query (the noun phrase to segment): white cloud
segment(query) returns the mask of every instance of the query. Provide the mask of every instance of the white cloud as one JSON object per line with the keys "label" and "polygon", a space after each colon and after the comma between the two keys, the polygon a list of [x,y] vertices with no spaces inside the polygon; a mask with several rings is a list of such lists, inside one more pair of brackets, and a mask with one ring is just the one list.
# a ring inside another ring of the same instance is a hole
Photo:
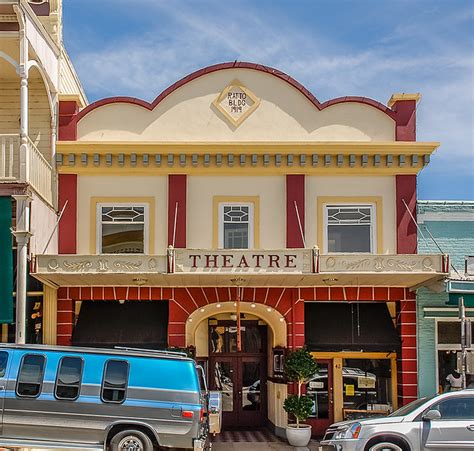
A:
{"label": "white cloud", "polygon": [[448,162],[451,170],[459,171],[467,177],[473,169],[473,49],[472,38],[460,39],[458,31],[464,24],[472,22],[473,8],[451,8],[449,14],[433,14],[428,21],[407,17],[392,28],[376,43],[367,48],[358,48],[350,42],[342,43],[329,36],[299,26],[270,9],[260,10],[248,3],[231,6],[226,2],[213,1],[201,2],[141,1],[141,11],[146,15],[160,15],[161,19],[154,27],[153,22],[135,38],[113,43],[97,43],[96,49],[83,49],[74,62],[86,89],[92,96],[127,95],[144,98],[150,101],[164,89],[190,72],[214,63],[234,60],[251,61],[273,66],[291,75],[313,92],[322,101],[343,95],[361,95],[385,102],[393,92],[422,92],[423,98],[418,110],[418,140],[442,140],[442,146],[428,171],[446,171]]}

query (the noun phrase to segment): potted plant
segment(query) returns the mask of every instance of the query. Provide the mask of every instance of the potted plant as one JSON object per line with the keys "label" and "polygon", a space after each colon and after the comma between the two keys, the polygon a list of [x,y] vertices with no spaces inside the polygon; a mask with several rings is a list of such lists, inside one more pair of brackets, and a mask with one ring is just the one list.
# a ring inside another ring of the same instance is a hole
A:
{"label": "potted plant", "polygon": [[300,424],[307,420],[312,411],[313,401],[307,396],[302,394],[302,386],[310,380],[314,376],[318,369],[316,361],[311,354],[304,347],[295,351],[289,352],[285,359],[284,370],[288,382],[295,382],[297,385],[297,394],[289,395],[285,400],[283,406],[286,412],[296,420],[296,424],[288,424],[286,431],[287,440],[292,446],[301,447],[307,446],[311,437],[311,425]]}

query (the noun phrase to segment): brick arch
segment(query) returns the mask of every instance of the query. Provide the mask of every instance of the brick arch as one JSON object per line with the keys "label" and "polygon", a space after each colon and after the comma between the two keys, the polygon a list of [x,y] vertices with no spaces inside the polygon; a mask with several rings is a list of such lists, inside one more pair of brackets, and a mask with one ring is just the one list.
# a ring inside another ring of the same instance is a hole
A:
{"label": "brick arch", "polygon": [[[189,317],[197,310],[213,304],[231,302],[235,302],[237,295],[237,287],[191,287],[187,288],[174,288],[170,302],[170,307],[168,337],[170,346],[184,347],[186,343],[186,327]],[[299,296],[299,290],[294,288],[278,287],[267,287],[263,288],[251,287],[241,287],[241,301],[246,304],[257,303],[273,309],[283,317],[287,326],[287,346],[294,347],[300,347],[304,345],[304,302]]]}

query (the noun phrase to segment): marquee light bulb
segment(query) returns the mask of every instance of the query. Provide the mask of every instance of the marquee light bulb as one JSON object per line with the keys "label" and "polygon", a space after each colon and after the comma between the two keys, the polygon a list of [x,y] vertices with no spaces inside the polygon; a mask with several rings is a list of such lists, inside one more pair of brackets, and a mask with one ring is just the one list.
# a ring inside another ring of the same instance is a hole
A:
{"label": "marquee light bulb", "polygon": [[256,306],[255,302],[254,304],[253,302],[251,305],[252,308],[255,308]]}
{"label": "marquee light bulb", "polygon": [[270,311],[271,313],[272,309],[271,307],[267,307],[266,309],[269,313]]}
{"label": "marquee light bulb", "polygon": [[216,308],[221,308],[221,304],[219,303],[217,303],[216,306]]}
{"label": "marquee light bulb", "polygon": [[205,310],[206,309],[202,308],[201,307],[200,312],[204,312]]}

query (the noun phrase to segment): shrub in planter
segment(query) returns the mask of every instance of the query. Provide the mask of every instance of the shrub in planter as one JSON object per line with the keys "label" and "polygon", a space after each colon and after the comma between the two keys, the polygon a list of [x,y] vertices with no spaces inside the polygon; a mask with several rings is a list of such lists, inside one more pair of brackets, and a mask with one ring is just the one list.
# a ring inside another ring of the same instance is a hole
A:
{"label": "shrub in planter", "polygon": [[304,431],[300,423],[305,422],[311,413],[313,403],[311,399],[302,393],[302,386],[310,380],[317,372],[318,368],[317,363],[313,357],[306,349],[302,348],[295,351],[290,352],[285,359],[284,371],[286,377],[289,382],[295,382],[297,385],[297,394],[289,395],[285,401],[283,406],[286,412],[295,418],[296,422],[296,428],[288,426],[287,431],[287,437],[290,443],[294,446],[306,446],[311,436],[311,431],[310,426],[304,425]]}

